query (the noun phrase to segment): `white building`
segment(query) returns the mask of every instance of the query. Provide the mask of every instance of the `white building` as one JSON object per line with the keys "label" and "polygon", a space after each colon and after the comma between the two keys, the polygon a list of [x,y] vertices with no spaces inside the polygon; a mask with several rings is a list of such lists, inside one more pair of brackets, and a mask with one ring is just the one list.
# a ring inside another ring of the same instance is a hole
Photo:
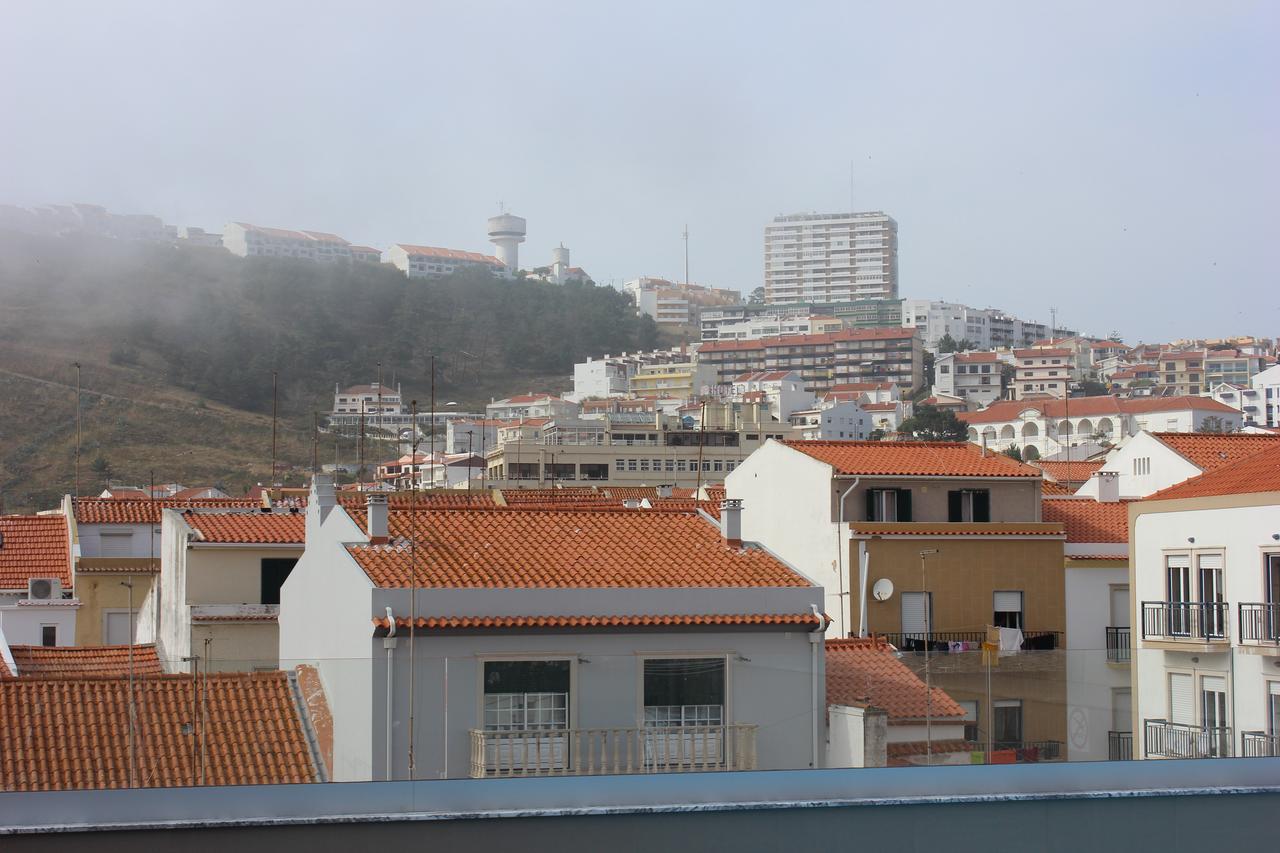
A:
{"label": "white building", "polygon": [[13,645],[68,646],[76,644],[76,621],[80,603],[73,595],[73,552],[72,535],[67,517],[59,513],[35,515],[0,515],[0,633]]}
{"label": "white building", "polygon": [[739,291],[713,288],[695,284],[678,283],[656,277],[641,277],[624,283],[623,289],[632,299],[638,314],[650,316],[660,325],[685,325],[698,323],[699,311],[705,307],[716,307],[736,304],[742,299]]}
{"label": "white building", "polygon": [[1221,382],[1211,387],[1208,394],[1209,397],[1240,412],[1243,426],[1257,426],[1259,421],[1265,417],[1264,398],[1263,392],[1247,385],[1227,382]]}
{"label": "white building", "polygon": [[1012,389],[1014,400],[1052,398],[1060,399],[1069,396],[1076,368],[1074,352],[1066,348],[1034,348],[1014,350],[1014,365],[1015,371]]}
{"label": "white building", "polygon": [[725,507],[723,528],[697,512],[650,510],[471,510],[391,511],[375,496],[354,516],[336,505],[330,483],[316,482],[307,506],[307,550],[282,590],[280,650],[282,665],[311,664],[319,671],[333,718],[333,780],[406,779],[411,771],[416,778],[821,767],[824,711],[821,588],[761,548],[739,539],[737,506]]}
{"label": "white building", "polygon": [[292,230],[261,226],[240,222],[232,222],[225,226],[221,244],[233,254],[242,257],[291,257],[326,262],[351,259],[350,243],[340,236],[325,232]]}
{"label": "white building", "polygon": [[1280,365],[1274,365],[1253,376],[1250,382],[1251,387],[1260,394],[1261,408],[1254,420],[1258,425],[1273,428],[1280,428]]}
{"label": "white building", "polygon": [[1258,453],[1130,505],[1131,571],[1134,625],[1138,627],[1133,663],[1135,758],[1192,758],[1243,755],[1280,755],[1280,609],[1280,450]]}
{"label": "white building", "polygon": [[202,228],[191,226],[186,226],[178,230],[178,242],[193,246],[218,247],[223,246],[223,235],[206,231]]}
{"label": "white building", "polygon": [[788,418],[792,428],[792,438],[804,440],[865,440],[874,428],[871,415],[856,401],[830,401],[810,409],[793,411]]}
{"label": "white building", "polygon": [[1044,324],[1023,320],[995,308],[976,309],[962,304],[923,299],[904,299],[902,303],[902,326],[916,328],[926,349],[936,352],[940,340],[948,334],[954,341],[969,340],[975,349],[984,350],[1002,348],[1028,347],[1047,337],[1069,336],[1075,334],[1069,330],[1051,330]]}
{"label": "white building", "polygon": [[803,214],[779,216],[766,226],[764,234],[765,270],[765,301],[770,304],[847,302],[862,299],[896,299],[898,292],[898,249],[896,220],[882,212]]}
{"label": "white building", "polygon": [[935,360],[935,378],[931,394],[959,398],[970,409],[982,408],[1003,397],[1002,361],[996,352],[955,352],[938,355]]}
{"label": "white building", "polygon": [[510,275],[502,261],[496,257],[474,252],[409,244],[394,244],[386,251],[386,261],[412,278],[423,278],[449,275],[466,270],[481,270],[502,276]]}
{"label": "white building", "polygon": [[813,408],[815,404],[815,395],[806,389],[803,379],[799,373],[792,371],[758,371],[739,376],[733,382],[728,399],[737,402],[753,402],[766,404],[770,417],[778,421],[788,421],[794,412]]}
{"label": "white building", "polygon": [[531,418],[575,418],[580,410],[578,404],[551,394],[531,392],[527,394],[516,395],[499,400],[492,400],[486,407],[486,419],[515,420]]}
{"label": "white building", "polygon": [[[1098,471],[1113,473],[1118,479],[1118,494],[1125,498],[1141,498],[1270,448],[1280,448],[1280,435],[1255,434],[1179,433],[1149,432],[1142,431],[1112,451]],[[1099,482],[1095,477],[1079,489],[1077,494],[1097,498]]]}
{"label": "white building", "polygon": [[589,398],[627,397],[632,391],[631,380],[644,366],[689,363],[695,356],[698,344],[676,346],[668,350],[639,351],[632,353],[624,352],[619,356],[607,354],[600,358],[589,357],[585,362],[575,363],[573,377],[574,389],[563,398],[579,403]]}
{"label": "white building", "polygon": [[821,334],[846,328],[845,322],[840,318],[833,316],[812,315],[807,311],[773,314],[758,314],[735,321],[705,320],[702,324],[702,340],[752,340],[766,337]]}

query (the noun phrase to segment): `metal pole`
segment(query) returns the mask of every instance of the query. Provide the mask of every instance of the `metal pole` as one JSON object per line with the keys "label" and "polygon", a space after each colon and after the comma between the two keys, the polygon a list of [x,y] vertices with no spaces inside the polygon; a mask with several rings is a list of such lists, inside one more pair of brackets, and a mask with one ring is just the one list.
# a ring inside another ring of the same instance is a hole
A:
{"label": "metal pole", "polygon": [[136,717],[134,679],[134,626],[133,603],[133,583],[131,579],[120,583],[128,589],[129,630],[128,669],[128,784],[130,788],[135,787],[136,747],[135,735]]}
{"label": "metal pole", "polygon": [[[415,778],[415,651],[416,629],[416,595],[417,589],[416,566],[417,518],[417,477],[411,479],[410,512],[410,556],[411,600],[409,634],[409,699],[408,722],[408,773],[410,781]],[[416,462],[418,433],[417,424],[417,400],[412,400],[411,405],[413,424],[413,439],[410,458]],[[388,511],[388,523],[390,519],[390,511]]]}
{"label": "metal pole", "polygon": [[925,608],[925,636],[924,640],[926,700],[926,763],[932,765],[932,700],[930,654],[930,646],[932,630],[932,618],[931,597],[927,589],[926,556],[938,553],[938,549],[926,549],[920,551],[922,580]]}
{"label": "metal pole", "polygon": [[73,363],[76,371],[76,391],[75,406],[76,428],[76,441],[74,467],[74,493],[78,498],[80,489],[80,462],[82,438],[81,393],[81,365],[78,361]]}
{"label": "metal pole", "polygon": [[278,372],[272,371],[272,390],[273,394],[272,407],[272,437],[271,460],[272,465],[271,472],[271,485],[273,489],[277,484],[277,426],[278,404]]}
{"label": "metal pole", "polygon": [[468,478],[467,489],[469,494],[472,489],[472,477],[471,473],[473,460],[474,458],[472,448],[474,433],[473,429],[468,432],[468,469],[467,467]]}
{"label": "metal pole", "polygon": [[313,477],[318,471],[318,412],[313,412],[313,439],[312,469]]}
{"label": "metal pole", "polygon": [[700,492],[702,480],[703,460],[703,455],[705,443],[706,417],[706,402],[704,401],[701,406],[701,418],[699,426],[699,450],[697,460],[697,474],[695,490],[695,498],[697,498]]}
{"label": "metal pole", "polygon": [[357,491],[363,491],[364,461],[365,410],[365,403],[362,397],[359,418],[359,433],[357,439],[358,468],[357,487]]}

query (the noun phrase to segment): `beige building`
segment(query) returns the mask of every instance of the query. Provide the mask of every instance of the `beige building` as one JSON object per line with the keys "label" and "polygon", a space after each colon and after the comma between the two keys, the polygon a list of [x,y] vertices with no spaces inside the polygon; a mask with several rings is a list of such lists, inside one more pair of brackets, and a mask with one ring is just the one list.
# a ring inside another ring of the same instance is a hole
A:
{"label": "beige building", "polygon": [[1063,348],[1019,349],[1014,351],[1015,374],[1013,388],[1013,398],[1018,400],[1051,398],[1062,399],[1068,396],[1076,359],[1071,349]]}
{"label": "beige building", "polygon": [[1206,377],[1205,350],[1181,350],[1162,353],[1159,358],[1158,366],[1157,383],[1165,389],[1165,393],[1175,395],[1198,395],[1207,390],[1209,386]]}

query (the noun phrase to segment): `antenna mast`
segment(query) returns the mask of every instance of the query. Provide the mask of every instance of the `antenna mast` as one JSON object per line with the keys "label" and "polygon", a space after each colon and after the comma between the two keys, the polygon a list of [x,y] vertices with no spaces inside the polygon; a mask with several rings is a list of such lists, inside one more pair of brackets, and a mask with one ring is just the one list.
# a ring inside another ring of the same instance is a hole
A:
{"label": "antenna mast", "polygon": [[[411,604],[409,619],[409,700],[408,723],[408,771],[410,780],[414,780],[415,766],[415,651],[416,627],[416,597],[417,589],[416,566],[417,520],[417,486],[416,471],[418,438],[417,419],[417,403],[416,399],[411,402],[413,425],[413,439],[411,447],[411,462],[410,469],[416,473],[411,479],[410,512],[410,558]],[[391,514],[388,509],[388,521]]]}
{"label": "antenna mast", "polygon": [[277,427],[278,405],[278,371],[272,371],[272,437],[271,460],[272,465],[271,472],[271,487],[275,488],[277,484]]}
{"label": "antenna mast", "polygon": [[81,365],[78,361],[73,363],[76,371],[76,395],[75,406],[76,428],[76,440],[74,470],[74,493],[78,498],[80,489],[80,476],[79,478],[82,437],[81,396]]}
{"label": "antenna mast", "polygon": [[687,224],[686,222],[682,236],[684,243],[684,282],[687,289],[690,281],[689,276],[689,260],[688,241],[689,237]]}

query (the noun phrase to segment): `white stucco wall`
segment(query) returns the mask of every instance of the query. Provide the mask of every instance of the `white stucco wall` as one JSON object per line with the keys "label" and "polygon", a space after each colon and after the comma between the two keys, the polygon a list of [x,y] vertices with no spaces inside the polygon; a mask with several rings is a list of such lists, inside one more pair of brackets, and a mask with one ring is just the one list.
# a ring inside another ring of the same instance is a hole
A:
{"label": "white stucco wall", "polygon": [[56,627],[57,646],[71,646],[75,644],[76,617],[79,605],[70,601],[66,603],[48,604],[40,603],[20,604],[12,597],[8,597],[11,603],[0,603],[0,631],[10,645],[42,645],[42,626],[49,625]]}
{"label": "white stucco wall", "polygon": [[[1069,760],[1107,760],[1109,752],[1108,732],[1112,730],[1115,691],[1130,690],[1130,665],[1108,662],[1106,647],[1106,628],[1111,626],[1110,604],[1112,587],[1129,587],[1128,564],[1120,563],[1115,566],[1091,566],[1069,567],[1065,570],[1066,648],[1066,659],[1068,739],[1067,746]],[[1115,545],[1113,551],[1127,546]]]}
{"label": "white stucco wall", "polygon": [[[1144,497],[1198,475],[1203,471],[1149,433],[1141,432],[1136,434],[1120,447],[1110,453],[1100,470],[1118,473],[1120,497]],[[1098,489],[1097,477],[1092,477],[1075,493],[1097,499]],[[1149,473],[1135,473],[1135,470],[1146,470],[1145,462],[1141,469],[1135,469],[1135,460],[1150,460]]]}

